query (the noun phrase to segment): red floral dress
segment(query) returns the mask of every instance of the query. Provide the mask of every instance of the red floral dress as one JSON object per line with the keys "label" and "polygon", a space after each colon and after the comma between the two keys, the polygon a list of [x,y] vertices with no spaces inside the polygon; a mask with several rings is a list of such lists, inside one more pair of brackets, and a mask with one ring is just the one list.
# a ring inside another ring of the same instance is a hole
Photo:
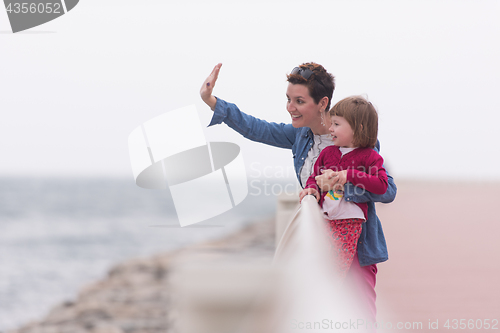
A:
{"label": "red floral dress", "polygon": [[352,219],[330,220],[326,219],[327,223],[327,229],[330,237],[329,238],[331,242],[331,249],[332,255],[335,259],[338,265],[338,270],[342,278],[344,278],[352,263],[357,250],[357,243],[362,230],[363,219]]}

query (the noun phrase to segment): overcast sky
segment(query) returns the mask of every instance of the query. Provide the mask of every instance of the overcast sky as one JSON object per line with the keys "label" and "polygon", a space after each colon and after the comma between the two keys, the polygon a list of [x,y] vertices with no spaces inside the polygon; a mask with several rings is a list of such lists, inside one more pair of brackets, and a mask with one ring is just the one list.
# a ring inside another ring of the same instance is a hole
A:
{"label": "overcast sky", "polygon": [[[285,103],[286,73],[302,62],[317,61],[335,75],[337,84],[333,102],[354,94],[365,94],[377,106],[380,116],[379,136],[386,165],[394,177],[405,178],[469,180],[500,179],[499,135],[500,111],[498,96],[500,73],[500,3],[496,1],[265,1],[178,1],[82,0],[71,12],[53,21],[22,33],[12,34],[6,13],[0,9],[0,175],[77,176],[132,177],[127,145],[128,134],[142,123],[165,112],[191,104],[196,104],[203,124],[209,124],[212,113],[199,98],[199,88],[216,63],[222,62],[223,66],[215,90],[216,95],[239,106],[245,112],[270,121],[290,122]],[[204,129],[207,140],[236,142],[240,146],[249,174],[268,165],[270,171],[292,170],[291,152],[248,141],[224,125]]]}

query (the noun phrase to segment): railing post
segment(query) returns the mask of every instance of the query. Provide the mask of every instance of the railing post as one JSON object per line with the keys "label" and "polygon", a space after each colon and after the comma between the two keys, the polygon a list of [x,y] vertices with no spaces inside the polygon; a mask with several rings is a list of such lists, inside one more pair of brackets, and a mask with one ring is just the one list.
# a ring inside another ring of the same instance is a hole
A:
{"label": "railing post", "polygon": [[173,294],[173,307],[177,313],[174,322],[175,332],[184,333],[288,333],[292,329],[291,324],[321,318],[329,318],[345,322],[353,318],[349,303],[350,298],[335,271],[335,265],[330,255],[330,245],[322,213],[314,196],[307,196],[303,199],[301,207],[297,210],[298,196],[283,196],[278,199],[277,234],[280,239],[273,266],[265,265],[259,260],[253,262],[252,257],[235,255],[220,257],[216,260],[208,255],[200,253],[182,258],[179,265],[173,265],[170,287]]}
{"label": "railing post", "polygon": [[284,233],[287,226],[291,221],[293,216],[299,208],[299,195],[298,193],[291,195],[284,192],[278,196],[276,212],[276,226],[275,243],[277,247],[280,240]]}
{"label": "railing post", "polygon": [[185,263],[176,267],[173,271],[170,283],[176,313],[172,322],[172,332],[181,333],[262,333],[261,327],[265,325],[267,313],[271,311],[272,296],[277,285],[274,272],[270,266],[259,263],[252,263],[250,258],[227,258],[223,261],[211,261],[204,263]]}

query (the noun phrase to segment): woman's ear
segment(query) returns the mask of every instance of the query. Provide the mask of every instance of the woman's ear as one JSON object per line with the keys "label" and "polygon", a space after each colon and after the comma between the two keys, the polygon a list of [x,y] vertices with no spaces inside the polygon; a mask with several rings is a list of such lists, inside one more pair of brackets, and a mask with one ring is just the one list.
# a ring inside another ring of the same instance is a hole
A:
{"label": "woman's ear", "polygon": [[324,109],[324,111],[329,111],[327,110],[326,110],[329,100],[330,99],[326,96],[325,96],[318,102],[320,103],[318,103],[321,109],[325,108]]}

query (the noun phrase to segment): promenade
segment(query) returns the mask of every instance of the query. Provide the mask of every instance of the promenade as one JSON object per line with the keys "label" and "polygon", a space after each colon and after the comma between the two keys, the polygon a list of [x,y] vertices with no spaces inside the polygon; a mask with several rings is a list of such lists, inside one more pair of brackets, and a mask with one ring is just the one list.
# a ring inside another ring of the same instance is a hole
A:
{"label": "promenade", "polygon": [[[397,199],[391,204],[377,204],[377,211],[382,222],[389,249],[389,261],[378,265],[377,284],[378,332],[447,332],[451,331],[472,332],[500,329],[500,289],[498,285],[500,244],[498,237],[500,230],[500,218],[494,212],[499,184],[473,183],[468,184],[399,182]],[[170,279],[180,263],[196,260],[205,263],[247,261],[267,265],[271,263],[275,247],[275,220],[259,221],[234,234],[219,240],[202,243],[177,251],[155,255],[149,258],[130,260],[115,266],[105,278],[83,288],[75,301],[68,301],[51,310],[47,317],[16,330],[15,333],[147,333],[172,332],[179,317]]]}
{"label": "promenade", "polygon": [[[409,331],[417,330],[417,325],[413,329],[413,323],[422,323],[422,331],[443,331],[478,332],[484,330],[489,321],[491,330],[496,319],[496,326],[500,331],[500,287],[498,283],[500,272],[500,218],[497,210],[500,183],[430,183],[402,182],[398,184],[398,193],[395,202],[388,205],[377,204],[377,212],[382,221],[389,250],[389,260],[377,266],[378,322],[390,322],[395,328],[398,322],[401,327],[412,327]],[[437,329],[428,329],[430,324]]]}

